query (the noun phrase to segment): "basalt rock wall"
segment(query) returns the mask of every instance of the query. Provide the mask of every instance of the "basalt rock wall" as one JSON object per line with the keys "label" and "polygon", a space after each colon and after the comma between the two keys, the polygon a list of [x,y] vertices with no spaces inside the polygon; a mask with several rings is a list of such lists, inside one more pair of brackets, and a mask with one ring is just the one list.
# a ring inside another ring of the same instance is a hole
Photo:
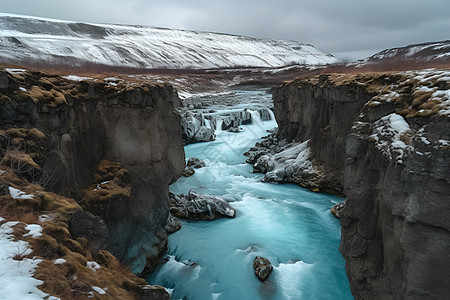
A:
{"label": "basalt rock wall", "polygon": [[[48,178],[48,187],[56,192],[69,195],[83,202],[83,189],[94,183],[94,177],[100,160],[106,160],[120,163],[129,171],[130,197],[114,202],[119,204],[109,209],[118,211],[103,215],[109,231],[106,248],[124,262],[128,263],[135,273],[141,273],[147,265],[152,265],[165,250],[167,239],[164,227],[168,214],[168,184],[174,181],[184,168],[184,151],[182,146],[180,118],[173,110],[180,104],[177,94],[172,86],[118,80],[111,83],[100,79],[95,80],[73,81],[56,76],[36,72],[15,70],[8,72],[0,70],[0,127],[5,128],[15,127],[26,128],[37,128],[46,135],[45,159],[39,162]],[[108,219],[109,215],[115,215],[118,217]]]}
{"label": "basalt rock wall", "polygon": [[400,73],[378,73],[351,75],[334,74],[300,78],[277,88],[274,95],[275,113],[279,126],[279,137],[301,141],[310,140],[312,159],[322,163],[338,186],[342,186],[347,199],[340,215],[342,230],[340,250],[346,260],[346,269],[355,299],[444,299],[449,294],[450,264],[450,225],[448,215],[450,211],[450,128],[448,103],[449,83],[447,71],[413,71]]}
{"label": "basalt rock wall", "polygon": [[346,137],[350,130],[353,122],[359,114],[363,106],[374,94],[368,93],[365,88],[356,82],[348,82],[350,84],[336,85],[328,79],[327,74],[317,77],[311,77],[285,84],[275,89],[273,94],[275,116],[279,126],[277,137],[280,141],[285,139],[289,142],[310,140],[309,145],[313,151],[316,162],[325,167],[328,179],[322,183],[321,189],[334,191],[339,193],[343,193],[343,169],[345,158],[345,145]]}

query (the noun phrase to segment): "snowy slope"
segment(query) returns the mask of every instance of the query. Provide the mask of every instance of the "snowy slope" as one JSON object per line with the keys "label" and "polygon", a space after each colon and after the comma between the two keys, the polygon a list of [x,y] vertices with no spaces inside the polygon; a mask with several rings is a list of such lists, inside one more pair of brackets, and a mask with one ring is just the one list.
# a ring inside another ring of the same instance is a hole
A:
{"label": "snowy slope", "polygon": [[450,40],[442,41],[429,43],[415,44],[397,48],[383,50],[366,59],[367,61],[372,62],[379,61],[385,59],[416,60],[425,60],[446,59],[450,59]]}
{"label": "snowy slope", "polygon": [[202,32],[166,29],[146,26],[112,25],[79,23],[7,14],[0,14],[0,62],[19,62],[25,60],[45,61],[59,63],[78,65],[84,62],[90,62],[114,66],[120,66],[144,68],[193,68],[197,69],[216,68],[228,68],[249,66],[256,67],[279,67],[295,64],[317,65],[338,62],[336,58],[329,54],[319,51],[310,45],[292,41],[282,41],[252,38],[232,35]]}

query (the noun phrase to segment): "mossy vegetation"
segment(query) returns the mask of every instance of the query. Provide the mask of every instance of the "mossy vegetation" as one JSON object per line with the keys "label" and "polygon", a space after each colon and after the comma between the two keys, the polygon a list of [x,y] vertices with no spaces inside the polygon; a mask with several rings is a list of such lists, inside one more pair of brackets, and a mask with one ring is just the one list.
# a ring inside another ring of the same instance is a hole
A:
{"label": "mossy vegetation", "polygon": [[[4,130],[0,130],[0,162],[0,215],[3,219],[0,223],[8,221],[16,221],[20,222],[13,228],[15,239],[28,242],[33,252],[28,255],[18,254],[13,258],[20,261],[25,258],[35,258],[41,260],[32,276],[44,282],[38,288],[50,295],[65,299],[139,299],[140,287],[149,284],[144,280],[132,274],[127,267],[123,266],[112,254],[105,250],[101,250],[94,255],[88,248],[88,241],[84,238],[74,238],[71,233],[69,224],[73,213],[83,208],[73,199],[49,192],[35,182],[31,182],[18,165],[23,165],[31,169],[40,169],[41,167],[33,158],[38,160],[43,158],[43,151],[46,137],[42,132],[36,129],[11,128]],[[99,180],[110,179],[107,194],[96,194],[96,201],[105,201],[108,197],[116,195],[129,196],[131,189],[127,186],[128,172],[119,164],[106,161],[102,161],[97,175]],[[29,224],[39,224],[42,229],[41,235],[37,237],[28,236],[25,227]],[[14,188],[24,193],[26,197],[12,197],[9,192],[9,188]]]}
{"label": "mossy vegetation", "polygon": [[334,73],[309,76],[301,76],[292,82],[299,86],[308,85],[314,86],[319,84],[323,87],[328,86],[334,86],[338,88],[344,88],[353,89],[362,88],[371,98],[366,104],[367,109],[373,108],[382,105],[387,102],[393,103],[395,112],[401,115],[407,119],[412,118],[426,118],[437,116],[448,101],[445,91],[450,88],[450,84],[446,80],[442,80],[442,76],[449,76],[443,71],[436,70],[427,72],[418,71],[398,72],[375,72],[352,74]]}

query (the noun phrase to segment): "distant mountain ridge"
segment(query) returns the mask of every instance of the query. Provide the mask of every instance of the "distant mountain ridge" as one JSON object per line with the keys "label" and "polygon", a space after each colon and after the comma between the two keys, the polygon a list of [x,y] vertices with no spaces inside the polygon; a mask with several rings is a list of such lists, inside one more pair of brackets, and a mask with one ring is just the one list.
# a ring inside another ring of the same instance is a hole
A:
{"label": "distant mountain ridge", "polygon": [[382,60],[390,59],[403,60],[450,60],[450,39],[445,41],[431,42],[416,44],[412,44],[407,46],[383,50],[367,58],[366,61],[371,62],[376,62]]}
{"label": "distant mountain ridge", "polygon": [[312,45],[291,41],[285,41],[253,38],[226,34],[181,30],[176,30],[145,26],[99,24],[83,23],[7,14],[0,14],[0,62],[19,63],[31,61],[64,64],[75,66],[90,63],[102,64],[111,66],[141,68],[198,69],[249,67],[281,67],[295,64],[312,66],[340,62],[333,55],[316,50]]}

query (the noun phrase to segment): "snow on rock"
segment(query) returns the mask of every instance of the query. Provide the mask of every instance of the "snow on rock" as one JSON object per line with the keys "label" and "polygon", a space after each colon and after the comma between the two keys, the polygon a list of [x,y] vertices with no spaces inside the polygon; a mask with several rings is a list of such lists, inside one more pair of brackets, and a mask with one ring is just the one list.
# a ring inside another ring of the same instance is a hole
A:
{"label": "snow on rock", "polygon": [[93,270],[94,271],[96,271],[102,267],[96,262],[94,261],[88,261],[87,263],[87,267]]}
{"label": "snow on rock", "polygon": [[93,78],[89,77],[84,77],[73,75],[69,75],[67,76],[62,76],[63,78],[73,81],[80,81],[89,80],[93,80]]}
{"label": "snow on rock", "polygon": [[450,146],[450,142],[449,140],[439,139],[440,140],[436,141],[436,145],[432,147],[435,149],[440,149],[449,148]]}
{"label": "snow on rock", "polygon": [[54,219],[55,215],[51,214],[44,214],[39,216],[38,221],[40,223],[52,221]]}
{"label": "snow on rock", "polygon": [[101,295],[106,295],[106,291],[104,290],[107,288],[103,289],[102,288],[95,286],[91,286],[92,289],[96,292]]}
{"label": "snow on rock", "polygon": [[60,258],[58,260],[57,258],[54,262],[55,266],[56,265],[64,264],[66,261],[66,259]]}
{"label": "snow on rock", "polygon": [[8,222],[0,225],[0,299],[24,299],[28,300],[41,299],[45,299],[48,295],[39,290],[37,286],[41,285],[43,282],[32,277],[33,274],[37,266],[41,260],[37,259],[22,258],[21,260],[15,260],[14,257],[22,257],[28,255],[32,252],[27,242],[19,240],[15,240],[13,234],[13,227],[19,223],[17,222]]}
{"label": "snow on rock", "polygon": [[17,189],[10,186],[9,189],[10,194],[12,198],[17,199],[33,199],[34,196],[32,195],[26,194],[26,193],[22,191]]}
{"label": "snow on rock", "polygon": [[293,177],[299,176],[300,174],[307,175],[313,175],[318,173],[309,159],[310,155],[309,140],[306,141],[294,143],[286,145],[283,151],[280,152],[273,155],[269,153],[261,156],[254,165],[254,170],[258,172],[266,173],[263,180],[266,181],[293,181]]}
{"label": "snow on rock", "polygon": [[26,234],[25,233],[24,237],[29,237],[36,238],[42,236],[42,228],[40,225],[36,224],[30,224],[28,225],[24,228],[30,232]]}
{"label": "snow on rock", "polygon": [[78,23],[15,15],[0,14],[0,51],[4,60],[15,61],[32,58],[39,61],[52,62],[57,57],[70,64],[81,65],[86,62],[109,65],[142,68],[202,69],[244,67],[282,67],[295,64],[308,65],[318,65],[339,62],[334,56],[317,50],[311,45],[293,41],[283,41],[253,38],[233,35],[183,30],[175,30],[145,26],[115,25]]}
{"label": "snow on rock", "polygon": [[405,134],[411,130],[408,124],[402,116],[393,113],[383,117],[373,124],[372,134],[370,137],[376,142],[376,148],[380,150],[383,154],[391,160],[393,159],[397,161],[397,163],[403,163],[403,157],[413,150],[412,146],[404,142],[407,140]]}
{"label": "snow on rock", "polygon": [[24,69],[17,69],[9,68],[5,68],[4,70],[9,73],[12,74],[21,74],[27,71]]}

